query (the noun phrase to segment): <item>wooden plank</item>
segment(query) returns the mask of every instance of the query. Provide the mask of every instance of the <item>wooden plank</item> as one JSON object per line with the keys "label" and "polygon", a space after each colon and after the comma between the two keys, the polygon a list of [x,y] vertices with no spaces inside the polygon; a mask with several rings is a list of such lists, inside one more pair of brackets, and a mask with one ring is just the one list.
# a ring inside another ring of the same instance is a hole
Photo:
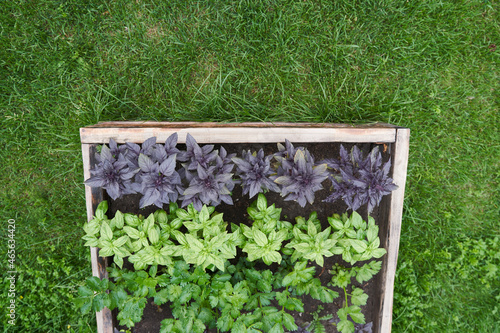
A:
{"label": "wooden plank", "polygon": [[385,143],[395,142],[396,128],[304,128],[270,127],[261,128],[253,127],[226,127],[222,128],[216,127],[177,128],[159,127],[87,128],[80,128],[81,143],[108,143],[111,138],[118,143],[132,142],[141,143],[151,137],[156,137],[158,142],[164,142],[172,133],[178,132],[178,143],[185,143],[187,133],[191,134],[199,143],[268,143],[283,142],[287,139],[293,142],[331,142],[364,143],[368,142]]}
{"label": "wooden plank", "polygon": [[[85,190],[87,213],[87,220],[92,221],[97,205],[103,200],[103,193],[101,189],[85,186]],[[98,254],[98,248],[94,247],[90,247],[91,256],[92,274],[102,279],[108,277],[106,268],[107,266],[107,258],[100,257]],[[96,313],[96,317],[98,333],[113,333],[113,329],[112,312],[107,308],[104,309]],[[94,161],[95,147],[89,144],[82,144],[82,154],[84,169],[84,179],[88,179],[91,175],[90,170]]]}
{"label": "wooden plank", "polygon": [[229,122],[168,122],[143,121],[111,121],[107,122],[101,122],[97,124],[88,126],[85,128],[129,128],[138,127],[142,128],[151,127],[176,128],[216,127],[254,127],[258,128],[269,127],[283,127],[306,128],[396,128],[397,126],[390,124],[378,122],[374,123],[354,125],[333,123],[321,123],[299,122],[243,122],[239,123]]}
{"label": "wooden plank", "polygon": [[[89,144],[82,144],[82,153],[83,163],[84,179],[86,179],[90,178],[91,174],[90,173],[91,166],[90,165],[91,145]],[[91,187],[87,186],[85,186],[86,206],[87,212],[87,216],[88,218],[93,216],[93,214],[92,201],[88,199],[90,199],[92,195],[91,191]]]}
{"label": "wooden plank", "polygon": [[399,187],[391,194],[390,213],[388,223],[388,235],[385,247],[388,251],[387,256],[387,265],[385,271],[385,280],[382,286],[381,310],[379,319],[380,323],[380,332],[391,332],[392,322],[393,299],[395,276],[399,247],[404,196],[409,152],[409,139],[410,129],[398,129],[393,158],[393,177],[394,183]]}
{"label": "wooden plank", "polygon": [[150,127],[181,128],[212,127],[216,128],[225,127],[255,127],[259,128],[266,127],[336,127],[343,128],[352,126],[345,124],[321,123],[310,123],[306,122],[300,123],[278,122],[243,122],[239,123],[229,122],[226,123],[222,122],[166,122],[144,121],[137,121],[133,122],[125,121],[111,121],[109,122],[101,122],[97,124],[86,127],[89,128],[113,128],[120,127],[124,128],[139,127],[143,128]]}

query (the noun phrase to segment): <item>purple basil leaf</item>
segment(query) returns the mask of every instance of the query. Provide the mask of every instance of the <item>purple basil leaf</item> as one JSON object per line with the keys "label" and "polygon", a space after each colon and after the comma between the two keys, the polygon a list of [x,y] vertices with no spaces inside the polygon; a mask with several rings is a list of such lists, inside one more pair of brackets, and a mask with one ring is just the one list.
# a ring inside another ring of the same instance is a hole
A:
{"label": "purple basil leaf", "polygon": [[[293,148],[293,146],[287,139],[285,148],[279,146],[280,153],[276,156],[279,164],[277,169],[282,169],[274,179],[274,182],[281,185],[281,194],[287,202],[289,200],[297,201],[302,208],[308,201],[311,205],[314,201],[314,193],[323,188],[321,184],[328,177],[327,164],[315,164],[314,159],[307,149],[301,148]],[[288,154],[293,151],[295,155],[290,159]]]}
{"label": "purple basil leaf", "polygon": [[178,135],[175,131],[175,133],[171,134],[167,139],[164,146],[164,149],[167,154],[167,155],[178,154],[180,153],[180,150],[176,148],[177,143],[178,139]]}
{"label": "purple basil leaf", "polygon": [[138,163],[140,167],[140,171],[136,178],[136,182],[133,188],[138,192],[142,193],[143,195],[140,202],[140,208],[142,208],[153,204],[160,208],[169,203],[177,200],[179,191],[183,191],[182,186],[181,177],[175,169],[176,163],[176,154],[174,154],[165,159],[160,165],[158,161],[154,161],[149,157],[141,153],[139,156]]}
{"label": "purple basil leaf", "polygon": [[249,194],[250,198],[254,197],[258,193],[266,191],[270,191],[279,192],[279,186],[270,179],[271,175],[275,173],[271,167],[270,162],[273,157],[272,155],[265,157],[263,149],[261,149],[257,152],[252,154],[250,151],[242,151],[242,158],[233,157],[232,160],[237,164],[236,172],[240,179],[244,195]]}
{"label": "purple basil leaf", "polygon": [[327,160],[326,163],[332,170],[331,179],[333,192],[323,201],[331,203],[341,198],[346,203],[349,209],[356,210],[363,205],[367,204],[368,213],[371,213],[375,207],[379,205],[383,196],[387,195],[398,187],[393,182],[393,181],[388,175],[390,170],[391,164],[390,160],[382,166],[382,156],[377,146],[364,158],[362,152],[358,147],[354,146],[349,157],[346,154],[346,150],[341,146],[340,160]]}
{"label": "purple basil leaf", "polygon": [[[95,168],[90,171],[91,177],[84,182],[89,186],[94,187],[100,187],[106,190],[109,196],[114,200],[125,194],[135,193],[131,180],[138,171],[139,170],[129,168],[125,159],[120,152],[117,157],[113,156],[109,147],[105,145],[102,146],[101,153],[96,155],[98,161],[100,161]],[[117,146],[113,148],[118,149]]]}

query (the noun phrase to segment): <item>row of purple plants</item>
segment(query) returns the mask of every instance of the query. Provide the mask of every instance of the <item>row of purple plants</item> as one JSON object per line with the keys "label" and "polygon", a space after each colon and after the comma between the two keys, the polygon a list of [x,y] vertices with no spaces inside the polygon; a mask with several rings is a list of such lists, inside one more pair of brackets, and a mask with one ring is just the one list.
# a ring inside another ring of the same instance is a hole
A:
{"label": "row of purple plants", "polygon": [[186,138],[185,151],[177,148],[178,135],[174,133],[163,144],[157,143],[155,137],[150,138],[141,145],[130,143],[118,145],[114,140],[110,140],[109,147],[105,144],[96,155],[97,164],[91,172],[91,177],[84,182],[89,186],[103,188],[113,200],[127,194],[139,193],[143,195],[140,201],[140,208],[152,205],[162,208],[164,204],[181,200],[183,208],[192,203],[195,209],[200,211],[203,205],[216,206],[222,202],[233,205],[231,194],[237,184],[241,186],[243,194],[252,198],[258,193],[271,191],[280,193],[284,200],[294,200],[303,208],[308,202],[313,205],[316,191],[323,189],[323,181],[330,179],[331,194],[323,201],[330,202],[342,200],[354,211],[366,204],[369,213],[379,204],[383,196],[388,194],[397,187],[388,175],[391,167],[391,160],[383,163],[381,153],[376,146],[366,157],[355,145],[350,153],[341,145],[340,159],[332,159],[316,162],[313,155],[304,147],[295,147],[287,139],[284,145],[278,143],[278,151],[273,154],[265,155],[263,149],[256,151],[242,151],[240,156],[228,154],[225,148],[215,149],[213,144],[200,146],[189,133]]}

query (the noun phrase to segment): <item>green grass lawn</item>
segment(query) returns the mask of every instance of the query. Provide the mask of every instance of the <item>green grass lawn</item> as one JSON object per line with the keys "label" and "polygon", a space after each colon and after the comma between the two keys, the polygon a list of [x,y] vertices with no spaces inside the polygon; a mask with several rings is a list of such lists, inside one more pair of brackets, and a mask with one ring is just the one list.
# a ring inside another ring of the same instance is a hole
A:
{"label": "green grass lawn", "polygon": [[[87,221],[78,128],[104,120],[221,121],[300,121],[350,123],[387,122],[411,128],[410,158],[394,306],[393,332],[500,332],[500,242],[499,203],[500,151],[499,90],[500,18],[498,1],[377,0],[355,1],[184,1],[77,1],[5,1],[0,7],[0,215],[4,226],[0,234],[0,252],[7,253],[7,220],[16,219],[16,298],[17,329],[6,324],[8,280],[1,280],[2,321],[4,332],[95,332],[95,316],[81,316],[70,301],[80,283],[91,274],[89,249],[83,247],[81,226]],[[7,270],[7,255],[2,255],[1,270]]]}

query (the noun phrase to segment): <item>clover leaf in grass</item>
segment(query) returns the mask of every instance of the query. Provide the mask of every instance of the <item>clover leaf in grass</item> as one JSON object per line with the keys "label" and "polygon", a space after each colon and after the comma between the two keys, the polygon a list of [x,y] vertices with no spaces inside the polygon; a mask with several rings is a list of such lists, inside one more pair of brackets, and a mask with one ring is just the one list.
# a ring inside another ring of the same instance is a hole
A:
{"label": "clover leaf in grass", "polygon": [[282,186],[281,190],[281,194],[285,199],[283,200],[293,200],[298,202],[301,207],[304,207],[308,201],[311,205],[314,201],[314,193],[323,188],[321,184],[328,176],[327,165],[323,164],[315,165],[313,156],[306,150],[297,149],[292,162],[290,162],[284,158],[281,159],[281,166],[284,170],[285,174],[276,178],[274,181]]}
{"label": "clover leaf in grass", "polygon": [[118,156],[114,156],[108,146],[103,145],[100,154],[96,153],[96,158],[99,162],[95,168],[90,171],[91,177],[86,180],[85,184],[92,187],[100,187],[106,190],[109,196],[114,200],[125,194],[129,194],[136,193],[132,185],[132,180],[134,176],[139,170],[134,168],[130,168],[123,154],[119,153]]}
{"label": "clover leaf in grass", "polygon": [[280,190],[278,185],[269,178],[269,177],[276,172],[272,169],[270,161],[273,157],[272,155],[264,156],[264,152],[262,148],[257,152],[251,153],[251,151],[242,151],[242,158],[233,157],[232,159],[237,167],[236,173],[240,178],[243,191],[243,195],[249,194],[250,199],[256,195],[256,194],[267,191],[279,192]]}

